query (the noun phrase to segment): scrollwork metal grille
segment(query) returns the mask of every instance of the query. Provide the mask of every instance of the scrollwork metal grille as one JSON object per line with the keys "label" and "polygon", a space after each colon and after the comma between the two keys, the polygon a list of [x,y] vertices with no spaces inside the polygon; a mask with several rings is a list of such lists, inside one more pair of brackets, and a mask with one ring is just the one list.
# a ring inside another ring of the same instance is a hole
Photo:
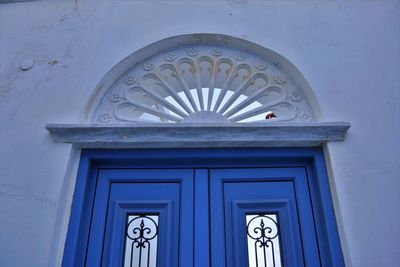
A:
{"label": "scrollwork metal grille", "polygon": [[125,253],[123,265],[125,267],[156,267],[157,261],[158,228],[159,215],[129,215],[128,217],[126,229],[126,234]]}
{"label": "scrollwork metal grille", "polygon": [[282,265],[281,260],[278,219],[276,214],[248,214],[246,217],[247,229],[246,227],[247,235],[248,259],[249,263],[249,267],[281,267]]}

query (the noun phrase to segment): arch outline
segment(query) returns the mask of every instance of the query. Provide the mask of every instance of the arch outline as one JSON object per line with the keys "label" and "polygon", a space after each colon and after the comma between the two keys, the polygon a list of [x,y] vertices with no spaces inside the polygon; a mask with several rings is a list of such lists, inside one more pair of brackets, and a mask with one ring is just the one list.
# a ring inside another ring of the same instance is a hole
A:
{"label": "arch outline", "polygon": [[[147,64],[156,56],[170,51],[192,46],[213,46],[224,49],[235,51],[241,51],[253,55],[261,62],[266,62],[282,72],[292,85],[303,94],[311,110],[311,118],[306,118],[303,120],[310,121],[308,120],[318,121],[320,117],[320,108],[313,91],[306,80],[294,64],[281,55],[269,49],[262,46],[246,40],[231,36],[216,34],[201,33],[199,34],[187,34],[174,36],[155,42],[136,51],[119,62],[109,71],[104,76],[94,90],[86,106],[84,122],[89,123],[99,122],[94,118],[99,109],[101,103],[108,91],[110,91],[123,76],[127,76],[130,71],[136,66],[143,64]],[[109,121],[115,122],[113,119]]]}

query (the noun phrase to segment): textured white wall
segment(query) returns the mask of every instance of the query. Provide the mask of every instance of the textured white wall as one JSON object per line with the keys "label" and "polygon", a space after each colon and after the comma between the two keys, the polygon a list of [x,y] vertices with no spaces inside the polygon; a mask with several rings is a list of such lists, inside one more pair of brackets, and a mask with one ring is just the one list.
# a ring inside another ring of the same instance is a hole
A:
{"label": "textured white wall", "polygon": [[[0,266],[55,266],[60,258],[79,151],[72,151],[69,145],[53,144],[44,127],[48,122],[74,123],[83,120],[87,100],[102,76],[114,65],[137,49],[164,38],[187,33],[220,33],[246,39],[271,49],[284,56],[297,66],[313,88],[321,108],[321,120],[352,122],[346,141],[329,144],[327,150],[331,164],[331,181],[343,248],[348,266],[400,266],[400,227],[399,190],[400,184],[400,1],[284,1],[214,1],[72,1],[49,1],[37,1],[20,3],[0,4],[0,253]],[[35,60],[31,70],[23,71],[18,67],[27,60]]]}

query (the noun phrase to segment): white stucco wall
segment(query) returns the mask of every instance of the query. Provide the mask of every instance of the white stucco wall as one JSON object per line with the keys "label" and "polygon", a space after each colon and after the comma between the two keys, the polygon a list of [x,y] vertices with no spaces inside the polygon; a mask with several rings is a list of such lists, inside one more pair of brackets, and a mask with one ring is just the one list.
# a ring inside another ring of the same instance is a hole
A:
{"label": "white stucco wall", "polygon": [[[0,266],[57,266],[61,254],[79,151],[71,151],[70,145],[54,144],[43,125],[50,122],[71,123],[81,122],[84,117],[86,104],[97,83],[109,69],[134,51],[163,38],[188,33],[217,33],[235,36],[260,44],[284,56],[297,66],[312,87],[321,108],[320,118],[324,121],[347,121],[353,124],[344,142],[330,143],[327,148],[328,160],[331,164],[331,183],[346,265],[355,267],[400,265],[400,208],[400,140],[400,2],[396,1],[267,1],[111,1],[71,1],[39,1],[5,4],[0,5]],[[18,67],[27,60],[34,60],[33,67],[25,72]]]}

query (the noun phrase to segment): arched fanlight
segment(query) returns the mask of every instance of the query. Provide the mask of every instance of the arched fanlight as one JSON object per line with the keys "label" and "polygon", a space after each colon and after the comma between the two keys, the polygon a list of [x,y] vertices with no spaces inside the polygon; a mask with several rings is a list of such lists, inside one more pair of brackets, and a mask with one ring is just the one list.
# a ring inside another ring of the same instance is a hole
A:
{"label": "arched fanlight", "polygon": [[283,121],[309,121],[313,119],[313,113],[309,102],[301,88],[279,63],[267,58],[261,58],[247,51],[213,44],[205,44],[199,43],[180,46],[150,56],[132,66],[124,73],[104,92],[92,116],[92,122],[99,123],[153,122],[165,123],[196,122],[215,123],[233,123]]}

